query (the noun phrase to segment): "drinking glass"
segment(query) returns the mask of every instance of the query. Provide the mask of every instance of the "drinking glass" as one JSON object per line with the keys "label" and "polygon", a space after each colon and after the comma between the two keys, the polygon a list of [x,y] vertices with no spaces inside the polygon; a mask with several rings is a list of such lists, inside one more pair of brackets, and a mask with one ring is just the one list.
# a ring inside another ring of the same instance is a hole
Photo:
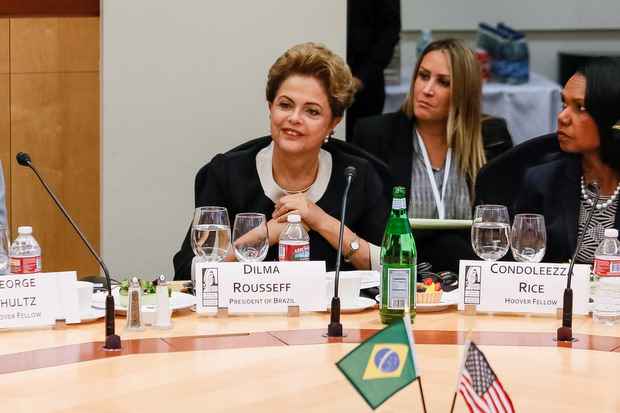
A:
{"label": "drinking glass", "polygon": [[510,225],[508,212],[506,206],[496,205],[480,205],[475,208],[474,218],[471,233],[471,243],[475,253],[481,258],[487,261],[495,261],[503,257],[507,252],[509,248],[509,239]]}
{"label": "drinking glass", "polygon": [[8,229],[6,226],[0,225],[0,275],[4,275],[9,274],[10,265],[9,264],[9,246],[10,242],[9,240]]}
{"label": "drinking glass", "polygon": [[263,261],[267,255],[269,244],[268,232],[265,215],[261,213],[240,213],[236,215],[233,230],[233,249],[238,261],[245,262],[250,262]]}
{"label": "drinking glass", "polygon": [[195,254],[204,261],[218,262],[223,260],[227,255],[231,245],[230,236],[230,227],[227,209],[223,207],[207,206],[195,209],[191,232],[191,242],[192,248]]}
{"label": "drinking glass", "polygon": [[514,219],[511,235],[511,249],[515,260],[522,262],[528,262],[537,263],[541,261],[545,255],[546,243],[546,231],[545,227],[544,216],[537,214],[517,214]]}

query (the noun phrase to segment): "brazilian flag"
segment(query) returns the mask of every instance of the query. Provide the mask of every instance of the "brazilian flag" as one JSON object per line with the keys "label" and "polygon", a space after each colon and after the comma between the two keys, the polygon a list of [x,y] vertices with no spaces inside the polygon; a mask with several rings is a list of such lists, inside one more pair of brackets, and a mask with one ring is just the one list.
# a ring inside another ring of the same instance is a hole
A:
{"label": "brazilian flag", "polygon": [[415,380],[418,376],[416,371],[414,349],[410,323],[401,319],[394,322],[365,341],[336,363],[339,369],[373,409],[375,409],[391,396]]}

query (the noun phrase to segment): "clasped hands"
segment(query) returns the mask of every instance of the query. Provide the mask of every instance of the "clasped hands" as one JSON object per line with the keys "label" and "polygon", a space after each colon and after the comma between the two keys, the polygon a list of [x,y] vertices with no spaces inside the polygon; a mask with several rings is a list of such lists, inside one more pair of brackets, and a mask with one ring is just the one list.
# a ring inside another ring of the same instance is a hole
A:
{"label": "clasped hands", "polygon": [[272,214],[272,219],[268,222],[270,243],[272,245],[278,242],[280,234],[284,229],[287,224],[287,217],[291,212],[300,215],[303,224],[306,229],[316,230],[321,222],[327,214],[313,202],[307,198],[306,194],[300,193],[282,196],[275,204],[275,208]]}

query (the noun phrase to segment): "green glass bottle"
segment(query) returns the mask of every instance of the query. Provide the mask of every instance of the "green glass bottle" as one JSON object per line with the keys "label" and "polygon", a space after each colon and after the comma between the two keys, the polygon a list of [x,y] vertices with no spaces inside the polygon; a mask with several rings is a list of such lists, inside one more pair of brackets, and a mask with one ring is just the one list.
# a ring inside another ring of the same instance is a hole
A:
{"label": "green glass bottle", "polygon": [[381,252],[382,273],[381,282],[381,293],[380,316],[382,323],[387,324],[403,317],[405,306],[408,301],[409,303],[412,324],[415,317],[416,278],[417,272],[417,252],[408,217],[406,205],[405,188],[401,186],[393,187],[393,198],[391,211],[384,234]]}

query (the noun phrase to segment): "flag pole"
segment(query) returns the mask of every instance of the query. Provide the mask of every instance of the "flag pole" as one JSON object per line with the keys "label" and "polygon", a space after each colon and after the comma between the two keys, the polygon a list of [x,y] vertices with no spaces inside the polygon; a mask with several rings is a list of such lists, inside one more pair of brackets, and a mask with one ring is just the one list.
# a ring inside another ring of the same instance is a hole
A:
{"label": "flag pole", "polygon": [[421,376],[418,376],[417,380],[418,380],[421,397],[423,406],[423,412],[426,413],[427,413],[426,405],[425,403],[425,399],[423,391],[423,389],[421,381]]}
{"label": "flag pole", "polygon": [[455,390],[453,397],[451,406],[450,413],[452,413],[454,412],[455,402],[457,397],[457,393]]}
{"label": "flag pole", "polygon": [[464,346],[464,353],[460,365],[458,372],[456,385],[453,397],[451,406],[450,413],[453,413],[456,399],[458,394],[458,391],[461,375],[465,366],[465,362],[467,357],[467,353],[471,342],[472,330],[470,326],[466,335]]}
{"label": "flag pole", "polygon": [[[411,299],[411,287],[410,285],[407,293],[403,317],[403,321],[406,327],[409,345],[412,356],[412,360],[417,367],[417,363],[415,360],[414,340],[413,335],[411,323],[410,305]],[[416,378],[419,384],[420,392],[423,408],[423,412],[426,413],[427,412],[421,379],[421,375],[418,374]],[[417,280],[417,274],[413,275],[413,280]],[[416,366],[416,373],[420,372]]]}

